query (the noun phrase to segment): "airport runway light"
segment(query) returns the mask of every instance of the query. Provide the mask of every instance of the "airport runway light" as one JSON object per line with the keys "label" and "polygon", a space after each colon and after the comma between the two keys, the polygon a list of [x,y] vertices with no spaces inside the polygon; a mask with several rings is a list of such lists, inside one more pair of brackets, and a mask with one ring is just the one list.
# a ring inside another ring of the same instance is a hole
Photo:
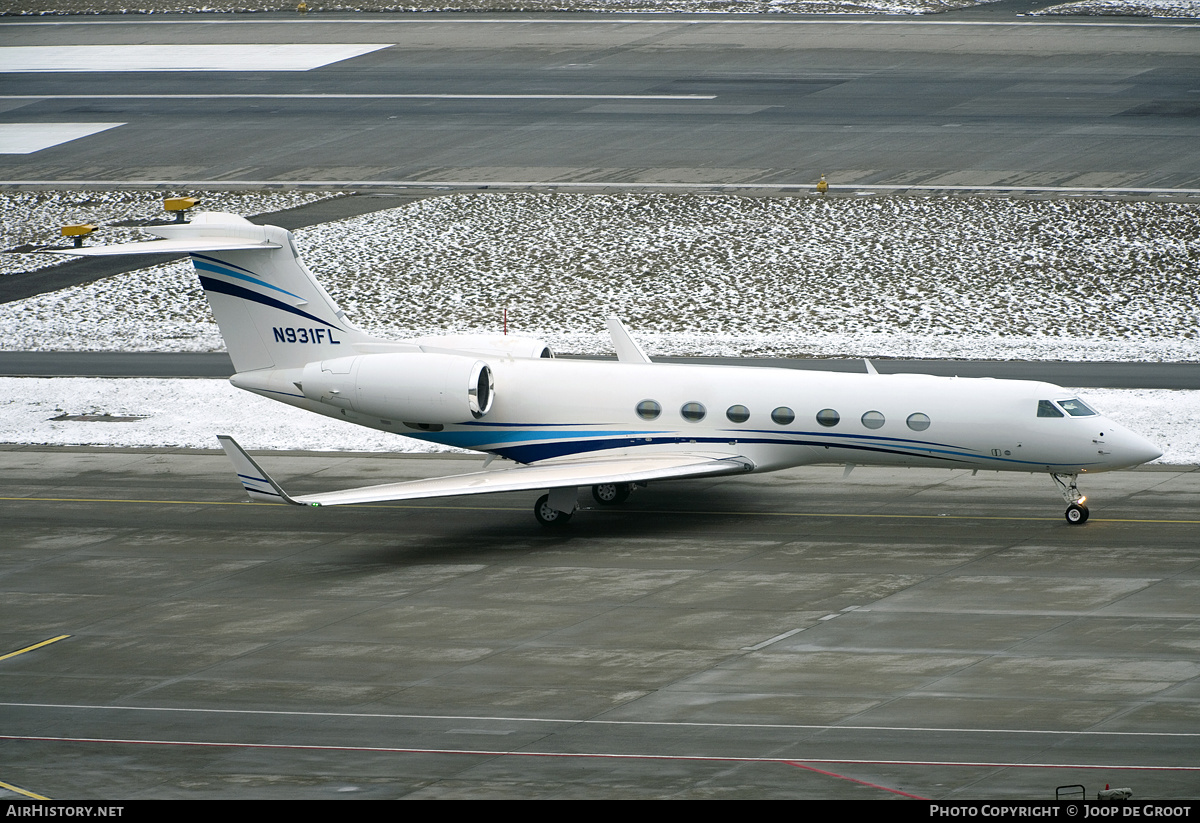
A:
{"label": "airport runway light", "polygon": [[83,246],[83,242],[85,238],[97,229],[97,225],[93,224],[78,224],[65,226],[61,228],[61,235],[65,237],[72,237],[76,248]]}
{"label": "airport runway light", "polygon": [[186,212],[190,209],[196,206],[199,202],[199,198],[195,197],[177,197],[173,198],[165,198],[163,204],[166,211],[175,213],[175,223],[186,223]]}
{"label": "airport runway light", "polygon": [[825,175],[821,175],[821,180],[817,183],[816,188],[817,192],[822,195],[825,195],[828,189],[828,184],[826,180]]}

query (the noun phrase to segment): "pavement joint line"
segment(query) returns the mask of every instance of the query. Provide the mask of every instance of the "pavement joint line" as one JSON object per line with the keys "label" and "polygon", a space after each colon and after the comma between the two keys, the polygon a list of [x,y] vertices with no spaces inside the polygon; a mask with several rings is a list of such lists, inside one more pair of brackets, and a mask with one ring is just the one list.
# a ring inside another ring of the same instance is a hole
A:
{"label": "pavement joint line", "polygon": [[287,716],[310,718],[340,718],[374,720],[437,720],[578,725],[641,726],[696,728],[774,729],[816,731],[886,732],[1039,735],[1050,736],[1190,738],[1200,737],[1200,732],[1179,732],[1029,729],[1015,729],[817,724],[756,723],[727,723],[688,721],[612,720],[593,718],[554,718],[515,716],[417,714],[213,708],[0,702],[0,706],[20,708],[36,708],[196,714]]}
{"label": "pavement joint line", "polygon": [[527,751],[503,749],[485,749],[361,746],[324,744],[283,744],[222,741],[166,740],[127,738],[103,738],[26,735],[0,735],[0,740],[39,742],[86,743],[128,745],[152,745],[206,748],[227,748],[263,750],[370,752],[374,753],[533,757],[589,759],[753,763],[794,765],[800,763],[938,767],[1078,769],[1084,770],[1200,772],[1200,766],[1174,765],[1058,763],[1026,763],[1011,761],[939,761],[838,758],[761,757],[728,755],[704,755],[596,752]]}
{"label": "pavement joint line", "polygon": [[0,787],[32,799],[39,800],[50,800],[51,798],[43,796],[0,780]]}
{"label": "pavement joint line", "polygon": [[0,661],[8,659],[60,641],[72,636],[68,634],[64,634],[56,637],[51,638],[12,652],[0,656]]}
{"label": "pavement joint line", "polygon": [[910,793],[897,789],[817,768],[800,761],[793,761],[788,764],[797,768],[872,788],[909,798],[928,801],[930,798]]}

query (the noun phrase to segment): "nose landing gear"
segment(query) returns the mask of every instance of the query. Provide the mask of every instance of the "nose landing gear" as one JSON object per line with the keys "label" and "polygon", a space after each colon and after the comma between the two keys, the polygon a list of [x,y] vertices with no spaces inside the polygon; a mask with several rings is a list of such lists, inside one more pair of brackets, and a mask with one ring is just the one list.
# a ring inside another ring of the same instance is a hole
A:
{"label": "nose landing gear", "polygon": [[1081,494],[1077,487],[1077,474],[1064,475],[1051,474],[1052,478],[1060,490],[1068,504],[1065,514],[1065,518],[1070,525],[1079,525],[1087,521],[1089,514],[1089,508],[1085,505],[1086,497]]}

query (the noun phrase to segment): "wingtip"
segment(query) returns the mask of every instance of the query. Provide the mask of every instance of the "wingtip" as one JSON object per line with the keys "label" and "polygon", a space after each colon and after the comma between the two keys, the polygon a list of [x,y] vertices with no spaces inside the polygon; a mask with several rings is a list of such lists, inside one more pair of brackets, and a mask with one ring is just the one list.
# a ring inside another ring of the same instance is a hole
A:
{"label": "wingtip", "polygon": [[296,505],[306,505],[289,496],[245,451],[231,435],[217,435],[218,441],[232,463],[239,481],[251,499],[260,502],[284,502]]}

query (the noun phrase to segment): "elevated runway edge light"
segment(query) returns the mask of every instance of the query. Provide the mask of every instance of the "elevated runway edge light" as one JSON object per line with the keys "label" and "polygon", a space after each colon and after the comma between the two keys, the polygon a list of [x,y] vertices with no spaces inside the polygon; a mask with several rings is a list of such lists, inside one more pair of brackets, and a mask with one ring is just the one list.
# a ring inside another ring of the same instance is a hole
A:
{"label": "elevated runway edge light", "polygon": [[825,195],[828,189],[828,184],[826,180],[825,175],[821,175],[821,179],[816,185],[816,190],[820,195]]}
{"label": "elevated runway edge light", "polygon": [[60,231],[62,236],[67,237],[72,237],[76,248],[82,247],[84,239],[98,228],[96,224],[76,224],[62,227]]}
{"label": "elevated runway edge light", "polygon": [[199,198],[195,197],[177,197],[173,198],[166,198],[163,202],[164,209],[169,212],[174,212],[176,218],[175,222],[180,223],[186,223],[186,212],[190,209],[196,206],[199,202]]}

